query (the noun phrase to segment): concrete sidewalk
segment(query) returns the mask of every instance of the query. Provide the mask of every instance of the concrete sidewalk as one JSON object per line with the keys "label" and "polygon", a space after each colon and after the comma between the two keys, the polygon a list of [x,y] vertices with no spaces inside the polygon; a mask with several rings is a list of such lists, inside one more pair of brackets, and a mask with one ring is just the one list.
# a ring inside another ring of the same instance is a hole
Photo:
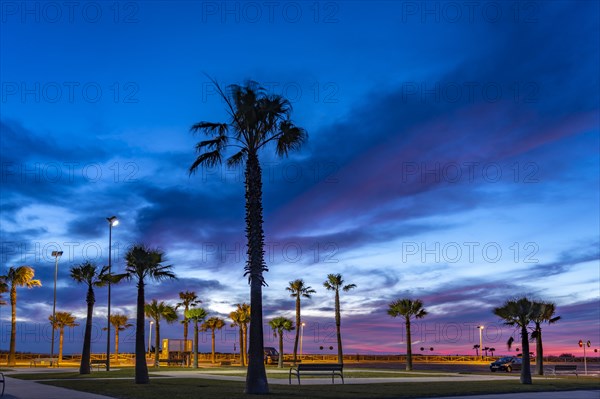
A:
{"label": "concrete sidewalk", "polygon": [[7,377],[5,373],[5,391],[2,399],[114,399],[111,397],[77,391],[64,388],[41,384],[31,381]]}

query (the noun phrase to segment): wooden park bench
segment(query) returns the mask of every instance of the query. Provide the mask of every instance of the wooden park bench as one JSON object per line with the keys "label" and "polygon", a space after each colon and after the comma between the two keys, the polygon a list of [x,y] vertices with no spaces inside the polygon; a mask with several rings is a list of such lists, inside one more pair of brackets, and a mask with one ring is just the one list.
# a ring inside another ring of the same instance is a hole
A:
{"label": "wooden park bench", "polygon": [[300,375],[331,375],[332,383],[334,383],[334,377],[339,376],[344,384],[343,368],[343,364],[299,364],[296,366],[290,368],[289,377],[289,384],[291,384],[291,380],[292,374],[296,375],[299,385],[300,383]]}
{"label": "wooden park bench", "polygon": [[97,371],[100,371],[101,366],[102,367],[106,369],[107,365],[107,361],[104,359],[92,359],[90,362],[90,369],[94,369],[93,368],[95,365],[97,369]]}
{"label": "wooden park bench", "polygon": [[171,358],[169,359],[159,359],[159,364],[161,364],[166,363],[168,367],[169,366],[173,365],[178,366],[184,366],[185,360],[182,358]]}
{"label": "wooden park bench", "polygon": [[53,366],[57,367],[58,363],[56,358],[35,358],[30,361],[30,367],[37,367],[38,364],[42,365],[43,364],[48,364],[48,366]]}
{"label": "wooden park bench", "polygon": [[560,365],[549,366],[547,370],[551,372],[551,374],[556,376],[558,372],[559,373],[575,374],[578,377],[577,365],[574,364],[572,365],[558,364]]}
{"label": "wooden park bench", "polygon": [[1,371],[0,373],[0,383],[1,387],[0,392],[0,397],[4,395],[5,385],[6,384],[4,375]]}

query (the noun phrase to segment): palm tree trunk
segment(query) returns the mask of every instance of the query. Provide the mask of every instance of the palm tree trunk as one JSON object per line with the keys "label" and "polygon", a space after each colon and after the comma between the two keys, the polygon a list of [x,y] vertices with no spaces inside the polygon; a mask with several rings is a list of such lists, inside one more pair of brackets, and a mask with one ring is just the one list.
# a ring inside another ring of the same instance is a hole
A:
{"label": "palm tree trunk", "polygon": [[244,367],[244,354],[243,356],[244,350],[244,333],[242,330],[242,326],[241,323],[239,327],[240,329],[240,366]]}
{"label": "palm tree trunk", "polygon": [[211,337],[211,363],[215,364],[215,328],[212,328]]}
{"label": "palm tree trunk", "polygon": [[60,327],[59,330],[59,349],[58,360],[58,364],[59,366],[62,361],[63,350],[64,336],[64,327]]}
{"label": "palm tree trunk", "polygon": [[279,353],[278,364],[278,368],[283,368],[283,330],[279,330]]}
{"label": "palm tree trunk", "polygon": [[340,290],[336,289],[335,296],[335,318],[338,348],[338,363],[343,365],[343,355],[341,335],[341,325],[340,306],[339,291]]}
{"label": "palm tree trunk", "polygon": [[184,346],[184,351],[186,350],[187,346],[188,332],[188,328],[189,320],[185,318],[185,313],[190,309],[186,306],[184,310],[183,332]]}
{"label": "palm tree trunk", "polygon": [[528,332],[526,324],[525,326],[521,327],[522,347],[522,367],[520,377],[520,382],[523,384],[532,384],[532,381],[530,365],[529,344],[529,339]]}
{"label": "palm tree trunk", "polygon": [[87,306],[86,327],[85,328],[84,338],[80,368],[79,370],[80,374],[90,374],[91,372],[90,368],[91,354],[91,336],[93,324],[92,325],[93,310],[95,299],[93,289],[90,284],[90,286],[88,286],[88,290],[86,298]]}
{"label": "palm tree trunk", "polygon": [[262,207],[262,172],[257,154],[253,151],[248,151],[245,174],[246,191],[245,195],[246,203],[246,222],[247,250],[248,260],[245,269],[250,278],[250,302],[251,307],[250,326],[249,360],[245,392],[249,394],[268,394],[269,391],[264,362],[263,322],[262,305],[262,287],[264,283],[263,272],[267,270],[264,258],[264,239]]}
{"label": "palm tree trunk", "polygon": [[293,360],[294,366],[297,362],[297,353],[299,340],[299,336],[301,325],[301,312],[300,293],[296,293],[299,295],[296,298],[296,328],[294,345],[293,356]]}
{"label": "palm tree trunk", "polygon": [[543,364],[543,355],[542,332],[540,323],[536,323],[536,330],[537,334],[536,335],[536,375],[544,375]]}
{"label": "palm tree trunk", "polygon": [[115,328],[115,360],[118,364],[119,346],[119,328],[117,325]]}
{"label": "palm tree trunk", "polygon": [[411,331],[410,320],[407,316],[405,323],[406,325],[407,345],[407,349],[406,370],[411,372],[412,368],[412,346]]}
{"label": "palm tree trunk", "polygon": [[159,361],[160,351],[161,346],[160,345],[160,332],[159,319],[158,317],[155,321],[155,352],[154,367],[159,367],[160,363]]}
{"label": "palm tree trunk", "polygon": [[198,338],[199,332],[198,323],[199,322],[195,321],[194,332],[194,361],[193,366],[196,370],[198,367]]}
{"label": "palm tree trunk", "polygon": [[146,358],[145,339],[145,318],[144,309],[145,301],[144,282],[142,280],[138,282],[137,309],[136,312],[136,330],[135,353],[135,384],[149,384],[149,376]]}
{"label": "palm tree trunk", "polygon": [[16,286],[13,281],[11,285],[10,297],[11,307],[11,327],[10,346],[8,362],[8,366],[15,366],[16,362],[16,303],[17,299],[16,290]]}
{"label": "palm tree trunk", "polygon": [[244,356],[244,365],[247,366],[248,366],[248,348],[249,350],[248,343],[248,328],[247,324],[243,324],[242,328],[244,343],[244,349],[245,347]]}
{"label": "palm tree trunk", "polygon": [[256,279],[251,282],[251,315],[249,349],[248,353],[249,357],[246,384],[246,389],[245,393],[252,394],[268,394],[269,391],[264,362],[264,348],[262,318],[262,283]]}

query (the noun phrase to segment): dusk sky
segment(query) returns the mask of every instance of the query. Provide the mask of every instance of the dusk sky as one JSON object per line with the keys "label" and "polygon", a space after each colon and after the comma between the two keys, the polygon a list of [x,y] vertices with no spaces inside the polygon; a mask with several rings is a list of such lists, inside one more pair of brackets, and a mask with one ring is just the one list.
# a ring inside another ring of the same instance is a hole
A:
{"label": "dusk sky", "polygon": [[[209,78],[225,86],[251,79],[293,102],[292,120],[310,134],[306,146],[286,159],[276,159],[273,147],[262,153],[267,272],[264,294],[265,323],[276,316],[294,317],[294,304],[285,289],[289,281],[301,278],[318,292],[303,303],[304,353],[335,353],[334,298],[322,285],[328,273],[340,273],[358,288],[342,295],[342,331],[345,353],[405,353],[404,324],[386,314],[388,303],[402,297],[421,298],[430,314],[413,325],[414,349],[434,347],[433,353],[474,354],[473,345],[479,343],[477,325],[485,325],[484,344],[507,354],[506,341],[514,332],[491,313],[506,300],[522,296],[556,302],[560,322],[544,328],[545,354],[582,353],[576,341],[591,340],[593,349],[600,345],[600,6],[598,1],[468,2],[375,1],[173,2],[40,2],[2,1],[1,6],[0,64],[1,86],[1,275],[11,266],[31,265],[44,287],[18,290],[18,351],[49,352],[55,249],[65,251],[58,268],[57,310],[73,312],[81,326],[67,331],[65,353],[80,353],[86,312],[85,289],[69,279],[69,268],[89,259],[99,265],[108,264],[108,216],[116,215],[121,223],[113,229],[113,271],[123,272],[126,248],[136,242],[163,249],[179,280],[148,286],[145,298],[177,303],[179,291],[194,290],[212,316],[226,317],[236,303],[249,302],[249,287],[243,273],[245,258],[243,170],[218,167],[187,175],[199,137],[188,132],[194,122],[227,120],[225,109]],[[93,352],[104,352],[108,292],[101,287],[96,294]],[[113,287],[112,311],[134,317],[136,292],[134,282]],[[0,349],[8,350],[11,306],[2,306]],[[237,333],[229,324],[217,341],[217,351],[232,352]],[[182,325],[162,326],[162,338],[182,338]],[[133,351],[133,328],[122,337],[120,351]],[[211,343],[205,336],[200,350],[208,351]],[[286,353],[292,350],[293,338],[286,339]],[[270,328],[264,338],[275,346]]]}

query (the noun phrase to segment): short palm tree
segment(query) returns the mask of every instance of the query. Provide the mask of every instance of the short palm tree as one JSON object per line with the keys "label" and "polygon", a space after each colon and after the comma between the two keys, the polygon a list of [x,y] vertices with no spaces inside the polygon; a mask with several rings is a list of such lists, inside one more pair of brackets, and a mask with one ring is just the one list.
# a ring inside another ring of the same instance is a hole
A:
{"label": "short palm tree", "polygon": [[345,293],[357,286],[353,284],[344,285],[344,281],[341,274],[328,274],[327,279],[323,284],[327,290],[334,291],[335,295],[335,320],[337,337],[338,357],[338,363],[341,364],[343,363],[343,353],[341,335],[341,318],[340,301],[339,292],[341,288]]}
{"label": "short palm tree", "polygon": [[198,353],[199,351],[198,346],[199,324],[204,321],[208,314],[204,308],[193,308],[187,310],[184,315],[188,320],[194,321],[194,349],[193,347],[194,354],[194,358],[193,367],[198,369]]}
{"label": "short palm tree", "polygon": [[130,280],[134,279],[137,283],[137,290],[136,332],[135,353],[135,383],[140,384],[145,384],[149,383],[149,378],[147,365],[145,355],[145,336],[144,332],[145,316],[145,289],[146,279],[157,281],[161,281],[176,278],[171,265],[163,265],[164,259],[164,253],[159,250],[149,248],[141,244],[135,244],[126,254],[125,259],[127,264],[125,272],[125,276]]}
{"label": "short palm tree", "polygon": [[245,165],[246,234],[248,255],[245,272],[249,279],[252,314],[249,355],[250,359],[246,380],[246,394],[267,394],[269,390],[263,358],[262,288],[265,283],[263,273],[268,270],[264,258],[264,241],[262,195],[262,172],[259,159],[259,152],[271,144],[275,149],[275,154],[280,157],[286,157],[290,151],[299,149],[308,137],[305,130],[294,125],[290,118],[292,108],[289,101],[278,95],[269,95],[266,90],[255,82],[247,82],[245,86],[231,85],[227,93],[213,80],[218,92],[225,102],[229,118],[225,123],[200,122],[191,127],[192,132],[203,132],[212,138],[200,142],[196,145],[197,157],[190,168],[190,173],[195,172],[200,166],[211,167],[221,163],[227,150],[233,148],[235,153],[226,159],[229,166]]}
{"label": "short palm tree", "polygon": [[183,307],[184,313],[183,311],[184,317],[182,321],[183,327],[184,349],[185,350],[187,349],[188,335],[188,331],[189,319],[185,315],[188,310],[192,307],[199,305],[202,301],[198,299],[198,297],[195,292],[191,291],[178,292],[181,302],[176,304],[176,308]]}
{"label": "short palm tree", "polygon": [[536,339],[536,374],[540,375],[544,375],[543,364],[543,355],[542,332],[541,324],[545,322],[549,324],[554,324],[562,318],[555,315],[556,309],[556,304],[549,302],[534,302],[534,314],[532,320],[535,324],[534,330],[531,334],[531,339]]}
{"label": "short palm tree", "polygon": [[91,342],[93,309],[95,302],[95,298],[94,287],[101,287],[107,284],[110,278],[107,265],[100,269],[95,265],[88,261],[83,263],[70,269],[70,277],[78,283],[87,285],[87,292],[86,296],[87,310],[86,322],[81,361],[79,370],[80,374],[90,374],[91,348]]}
{"label": "short palm tree", "polygon": [[274,336],[279,338],[279,349],[278,368],[283,368],[283,337],[284,331],[290,331],[294,330],[294,325],[293,321],[287,318],[283,317],[277,317],[272,319],[269,323],[274,332]]}
{"label": "short palm tree", "polygon": [[300,328],[301,324],[301,298],[311,298],[312,294],[317,292],[311,287],[306,285],[302,279],[298,279],[293,281],[290,281],[288,287],[285,289],[290,292],[290,296],[296,298],[296,330],[293,353],[293,361],[295,365],[297,362],[297,354]]}
{"label": "short palm tree", "polygon": [[[128,318],[126,315],[118,314],[110,314],[110,324],[114,327],[115,333],[115,357],[118,362],[119,348],[119,332],[124,331],[128,328],[132,327],[134,325],[128,322]],[[101,330],[106,331],[107,329],[106,327]]]}
{"label": "short palm tree", "polygon": [[387,313],[392,317],[396,317],[400,316],[404,317],[406,329],[406,335],[407,355],[406,370],[408,371],[412,370],[412,349],[411,326],[411,319],[420,319],[426,316],[428,313],[423,307],[423,302],[418,299],[414,300],[406,298],[402,299],[399,299],[389,304]]}
{"label": "short palm tree", "polygon": [[476,352],[476,356],[479,356],[479,352],[480,346],[479,344],[475,344],[473,347],[474,350],[475,348]]}
{"label": "short palm tree", "polygon": [[58,329],[59,331],[59,341],[58,364],[62,362],[63,347],[64,339],[64,331],[65,327],[74,327],[80,325],[74,321],[77,319],[69,312],[56,312],[54,319],[52,315],[49,316],[49,320],[53,330]]}
{"label": "short palm tree", "polygon": [[178,317],[175,307],[167,304],[163,301],[159,302],[154,298],[151,302],[146,304],[144,308],[145,314],[148,317],[154,319],[155,333],[155,353],[154,366],[159,368],[159,358],[161,345],[160,344],[160,321],[163,319],[170,324],[176,321]]}
{"label": "short palm tree", "polygon": [[211,363],[215,363],[215,331],[221,329],[225,326],[225,322],[223,319],[216,317],[211,317],[203,323],[201,327],[201,331],[206,331],[211,330]]}
{"label": "short palm tree", "polygon": [[240,361],[242,366],[248,366],[247,338],[248,325],[251,321],[251,307],[246,302],[241,304],[236,304],[237,309],[230,313],[230,317],[233,321],[232,326],[239,326],[240,352]]}
{"label": "short palm tree", "polygon": [[[515,327],[520,330],[522,349],[522,364],[520,378],[521,384],[532,384],[530,364],[529,337],[528,326],[532,321],[536,311],[535,303],[524,297],[516,300],[508,300],[500,307],[495,308],[492,313],[503,319],[505,324],[511,326]],[[512,344],[513,339],[512,336],[507,342],[509,349]]]}
{"label": "short palm tree", "polygon": [[31,288],[41,286],[41,280],[34,279],[35,273],[34,268],[24,265],[17,267],[10,267],[7,272],[6,275],[0,276],[0,281],[4,282],[7,288],[10,287],[11,319],[10,351],[7,364],[10,366],[14,366],[16,362],[16,315],[17,293],[17,287],[22,287]]}

